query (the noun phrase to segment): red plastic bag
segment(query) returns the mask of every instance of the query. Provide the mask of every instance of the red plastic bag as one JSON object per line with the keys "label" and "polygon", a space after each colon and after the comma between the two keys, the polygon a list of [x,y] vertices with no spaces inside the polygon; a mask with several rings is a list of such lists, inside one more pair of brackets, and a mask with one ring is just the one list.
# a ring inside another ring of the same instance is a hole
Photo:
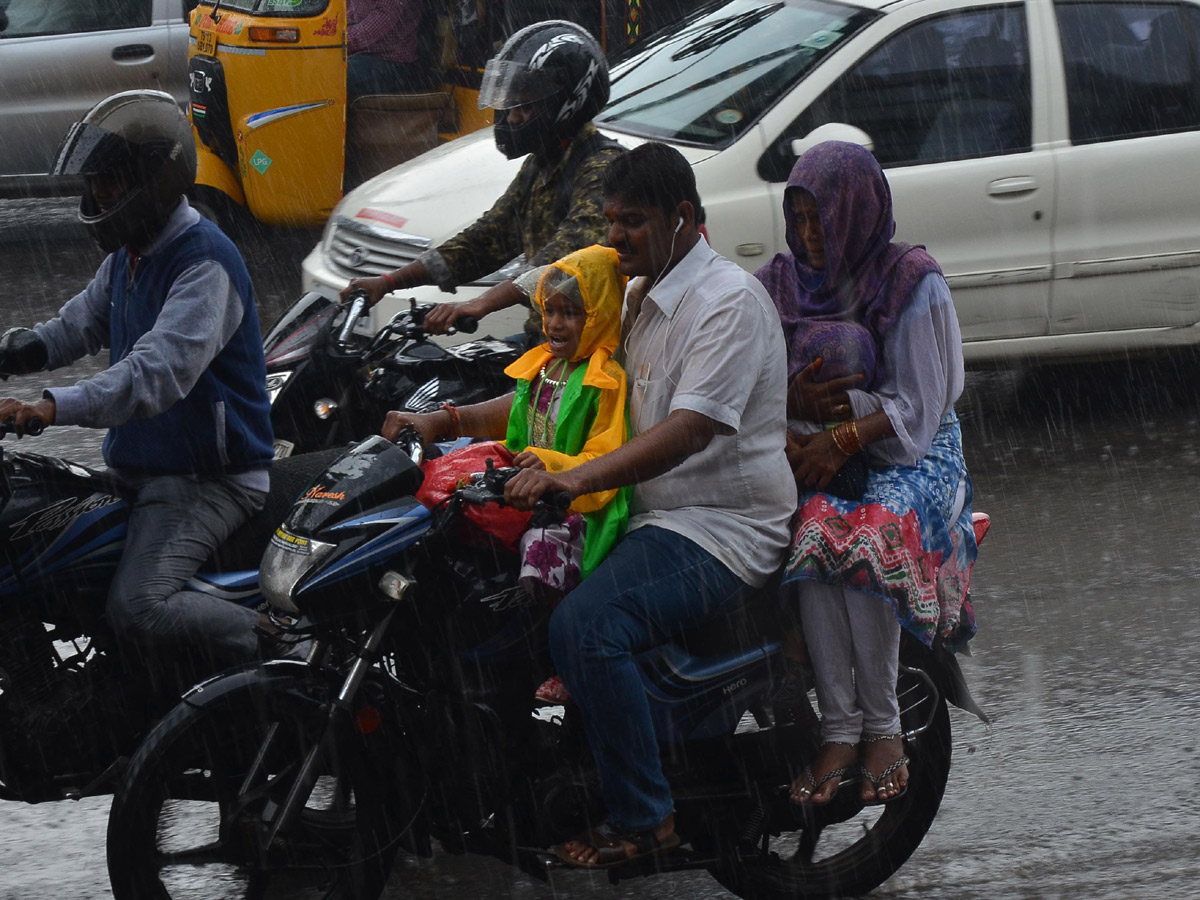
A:
{"label": "red plastic bag", "polygon": [[[415,498],[428,508],[434,508],[465,483],[469,475],[485,471],[489,457],[497,468],[511,465],[513,456],[502,443],[493,441],[470,444],[423,464],[424,480]],[[485,505],[464,504],[464,513],[467,520],[510,550],[516,550],[520,538],[528,526],[532,513],[497,504],[490,503]]]}

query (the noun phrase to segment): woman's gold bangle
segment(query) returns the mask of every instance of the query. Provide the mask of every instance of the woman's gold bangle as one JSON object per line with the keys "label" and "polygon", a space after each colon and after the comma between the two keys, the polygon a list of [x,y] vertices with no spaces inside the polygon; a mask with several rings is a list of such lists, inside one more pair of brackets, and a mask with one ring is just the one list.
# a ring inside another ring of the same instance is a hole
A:
{"label": "woman's gold bangle", "polygon": [[839,451],[847,457],[853,456],[862,449],[862,445],[855,422],[852,420],[848,422],[839,423],[832,431],[832,438]]}
{"label": "woman's gold bangle", "polygon": [[843,430],[846,426],[845,423],[840,423],[832,429],[831,435],[834,442],[839,451],[846,457],[854,455],[848,448],[847,443],[847,436]]}

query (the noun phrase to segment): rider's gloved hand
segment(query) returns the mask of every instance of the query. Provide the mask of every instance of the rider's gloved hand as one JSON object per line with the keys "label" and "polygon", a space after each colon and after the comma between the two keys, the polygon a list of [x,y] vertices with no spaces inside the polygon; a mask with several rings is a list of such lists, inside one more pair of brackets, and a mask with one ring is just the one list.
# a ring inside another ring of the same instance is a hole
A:
{"label": "rider's gloved hand", "polygon": [[48,361],[48,352],[44,342],[34,330],[18,327],[9,329],[0,336],[0,375],[18,375],[39,371],[45,368]]}

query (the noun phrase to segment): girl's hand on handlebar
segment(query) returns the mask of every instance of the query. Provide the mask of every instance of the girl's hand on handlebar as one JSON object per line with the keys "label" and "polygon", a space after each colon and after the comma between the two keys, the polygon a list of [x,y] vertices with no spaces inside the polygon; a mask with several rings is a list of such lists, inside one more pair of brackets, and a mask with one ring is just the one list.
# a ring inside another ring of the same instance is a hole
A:
{"label": "girl's hand on handlebar", "polygon": [[443,411],[426,414],[407,413],[393,410],[388,412],[380,432],[387,440],[394,442],[405,427],[411,426],[420,433],[424,445],[428,444],[439,439],[449,426],[450,414]]}
{"label": "girl's hand on handlebar", "polygon": [[340,292],[339,301],[346,303],[351,293],[362,290],[369,296],[369,306],[374,307],[388,292],[388,283],[382,276],[375,276],[367,278],[352,279],[347,286]]}
{"label": "girl's hand on handlebar", "polygon": [[820,491],[825,489],[833,478],[849,458],[841,452],[834,441],[830,431],[822,431],[814,434],[804,435],[788,435],[786,453],[791,464],[798,488]]}
{"label": "girl's hand on handlebar", "polygon": [[579,495],[566,474],[558,473],[553,474],[537,468],[523,468],[506,483],[505,490],[505,502],[519,510],[531,510],[544,495],[556,492],[563,492],[573,498]]}
{"label": "girl's hand on handlebar", "polygon": [[865,378],[861,373],[821,382],[815,380],[823,362],[819,357],[796,375],[789,385],[787,403],[789,416],[817,423],[835,422],[853,418],[847,390],[860,387]]}
{"label": "girl's hand on handlebar", "polygon": [[27,427],[34,419],[41,425],[35,429],[28,428],[30,435],[40,433],[42,429],[54,423],[56,416],[56,404],[52,399],[44,398],[31,404],[12,398],[0,399],[0,423],[4,423],[5,427],[0,433],[0,439],[7,433],[15,433],[19,439],[27,433]]}
{"label": "girl's hand on handlebar", "polygon": [[513,459],[513,465],[518,468],[523,469],[535,469],[544,471],[546,467],[543,461],[536,454],[529,450],[525,450],[515,455]]}

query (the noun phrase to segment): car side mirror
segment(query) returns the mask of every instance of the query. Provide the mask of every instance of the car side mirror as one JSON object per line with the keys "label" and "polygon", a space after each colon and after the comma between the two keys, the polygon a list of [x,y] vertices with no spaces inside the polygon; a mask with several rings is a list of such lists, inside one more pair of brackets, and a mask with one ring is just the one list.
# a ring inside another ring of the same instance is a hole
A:
{"label": "car side mirror", "polygon": [[812,147],[820,143],[833,140],[859,144],[874,152],[874,142],[869,134],[857,127],[846,123],[836,122],[830,122],[817,127],[802,138],[793,139],[791,143],[791,149],[794,156],[798,157]]}

